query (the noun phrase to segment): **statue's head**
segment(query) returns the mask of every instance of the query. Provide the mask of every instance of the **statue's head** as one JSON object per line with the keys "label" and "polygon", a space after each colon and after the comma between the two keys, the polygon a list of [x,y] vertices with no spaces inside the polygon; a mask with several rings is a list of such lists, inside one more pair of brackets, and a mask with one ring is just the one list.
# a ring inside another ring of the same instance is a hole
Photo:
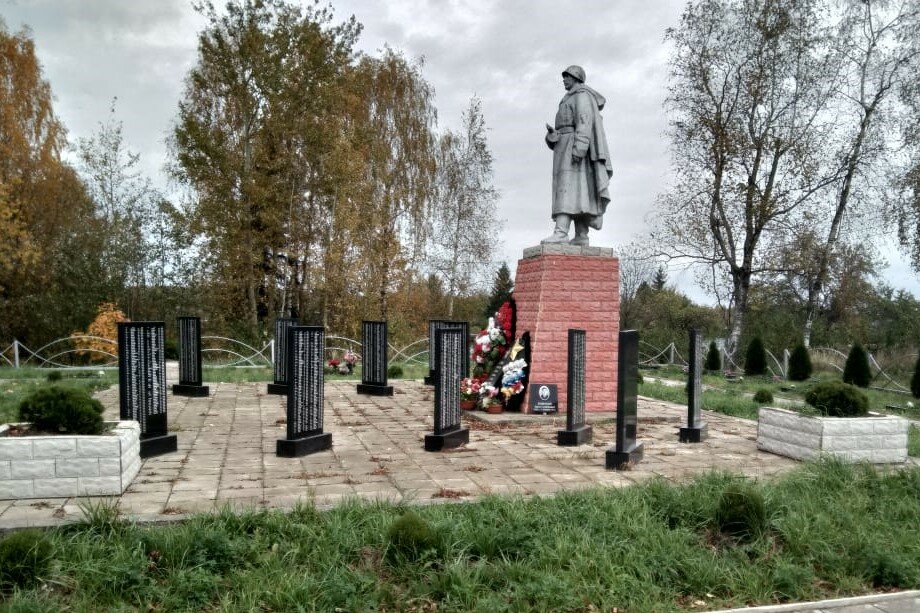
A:
{"label": "statue's head", "polygon": [[573,78],[577,81],[583,84],[586,80],[586,75],[584,70],[581,66],[573,65],[565,69],[562,73],[563,76],[569,76]]}

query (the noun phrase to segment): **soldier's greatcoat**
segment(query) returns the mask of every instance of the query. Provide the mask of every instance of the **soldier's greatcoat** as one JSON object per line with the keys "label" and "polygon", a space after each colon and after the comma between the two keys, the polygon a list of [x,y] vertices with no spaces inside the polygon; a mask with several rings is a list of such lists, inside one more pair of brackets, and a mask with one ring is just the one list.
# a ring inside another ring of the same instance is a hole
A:
{"label": "soldier's greatcoat", "polygon": [[603,215],[610,200],[608,188],[612,170],[607,141],[600,112],[606,101],[602,95],[582,83],[576,83],[562,98],[555,119],[555,131],[547,134],[546,143],[553,151],[552,214],[553,218],[560,214],[588,217],[590,228],[601,229]]}

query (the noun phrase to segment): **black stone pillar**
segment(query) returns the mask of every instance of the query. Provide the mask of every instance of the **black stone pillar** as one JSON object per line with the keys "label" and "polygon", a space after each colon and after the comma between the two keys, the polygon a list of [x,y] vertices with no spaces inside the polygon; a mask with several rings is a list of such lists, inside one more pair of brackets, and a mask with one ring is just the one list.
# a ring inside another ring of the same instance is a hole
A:
{"label": "black stone pillar", "polygon": [[679,429],[679,441],[683,443],[698,443],[706,439],[708,435],[708,429],[706,423],[701,420],[702,390],[702,366],[703,360],[700,334],[698,330],[694,329],[689,332],[689,353],[688,384],[687,388],[688,394],[688,415],[687,426]]}
{"label": "black stone pillar", "polygon": [[267,385],[267,394],[286,395],[288,392],[289,383],[288,360],[288,336],[290,328],[298,325],[298,320],[295,318],[277,318],[275,322],[274,343],[273,376],[274,382]]}
{"label": "black stone pillar", "polygon": [[615,449],[608,449],[605,454],[605,468],[619,470],[640,462],[643,456],[643,445],[636,440],[637,433],[638,353],[639,333],[633,330],[619,332],[616,443]]}
{"label": "black stone pillar", "polygon": [[357,393],[362,394],[381,396],[393,396],[393,387],[387,385],[388,371],[388,329],[386,321],[362,321],[362,382],[357,385]]}
{"label": "black stone pillar", "polygon": [[426,451],[439,451],[443,449],[456,447],[469,442],[469,429],[461,427],[461,414],[459,404],[461,379],[466,376],[468,368],[467,341],[468,333],[460,328],[438,329],[435,336],[434,350],[436,356],[435,369],[436,377],[435,384],[434,433],[425,437],[424,447]]}
{"label": "black stone pillar", "polygon": [[[435,339],[438,331],[444,329],[461,329],[464,333],[464,347],[468,349],[469,337],[469,326],[468,322],[444,320],[429,320],[429,375],[424,378],[425,385],[435,385],[437,376],[436,373],[437,363],[436,356],[434,352]],[[468,367],[469,357],[467,354],[462,377],[468,376]]]}
{"label": "black stone pillar", "polygon": [[287,438],[277,440],[276,455],[280,457],[297,457],[331,448],[332,442],[331,433],[323,433],[324,399],[324,380],[323,367],[325,343],[325,329],[320,326],[292,326],[287,328],[288,347],[286,353],[288,361],[287,370],[289,388],[287,400]]}
{"label": "black stone pillar", "polygon": [[165,342],[165,324],[161,322],[119,322],[118,328],[119,382],[120,419],[138,421],[140,425],[140,457],[145,458],[177,450],[177,436],[167,432],[167,392],[164,348]]}
{"label": "black stone pillar", "polygon": [[585,424],[585,394],[586,362],[586,334],[584,330],[568,329],[567,410],[567,424],[566,429],[557,431],[557,444],[563,446],[573,446],[591,443],[593,436],[593,428]]}
{"label": "black stone pillar", "polygon": [[179,383],[172,386],[173,395],[193,397],[207,397],[209,393],[209,386],[202,386],[201,322],[199,317],[177,317],[179,348]]}

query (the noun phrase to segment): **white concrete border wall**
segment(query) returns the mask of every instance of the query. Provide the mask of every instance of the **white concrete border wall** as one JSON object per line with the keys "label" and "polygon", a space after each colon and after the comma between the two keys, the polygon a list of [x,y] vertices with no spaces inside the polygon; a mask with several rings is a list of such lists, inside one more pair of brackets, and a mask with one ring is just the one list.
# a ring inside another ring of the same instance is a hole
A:
{"label": "white concrete border wall", "polygon": [[105,422],[113,428],[103,435],[59,435],[16,437],[5,436],[10,425],[0,425],[0,499],[47,498],[83,496],[121,495],[140,470],[140,425],[135,421]]}
{"label": "white concrete border wall", "polygon": [[909,423],[905,418],[887,415],[872,415],[865,417],[832,417],[806,416],[787,409],[763,407],[759,410],[757,444],[759,449],[799,460],[809,459],[821,454],[830,454],[850,462],[867,461],[878,464],[900,463],[907,461],[907,443]]}

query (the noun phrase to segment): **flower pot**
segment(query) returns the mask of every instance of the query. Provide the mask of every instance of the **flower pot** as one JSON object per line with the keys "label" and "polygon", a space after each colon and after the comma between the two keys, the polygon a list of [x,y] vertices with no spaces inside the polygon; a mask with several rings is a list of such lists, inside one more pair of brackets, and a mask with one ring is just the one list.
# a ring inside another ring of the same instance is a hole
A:
{"label": "flower pot", "polygon": [[503,412],[503,405],[500,403],[494,403],[486,406],[486,412],[490,414],[499,414]]}
{"label": "flower pot", "polygon": [[476,400],[472,399],[468,400],[464,399],[461,399],[459,405],[462,410],[472,410],[476,408]]}

